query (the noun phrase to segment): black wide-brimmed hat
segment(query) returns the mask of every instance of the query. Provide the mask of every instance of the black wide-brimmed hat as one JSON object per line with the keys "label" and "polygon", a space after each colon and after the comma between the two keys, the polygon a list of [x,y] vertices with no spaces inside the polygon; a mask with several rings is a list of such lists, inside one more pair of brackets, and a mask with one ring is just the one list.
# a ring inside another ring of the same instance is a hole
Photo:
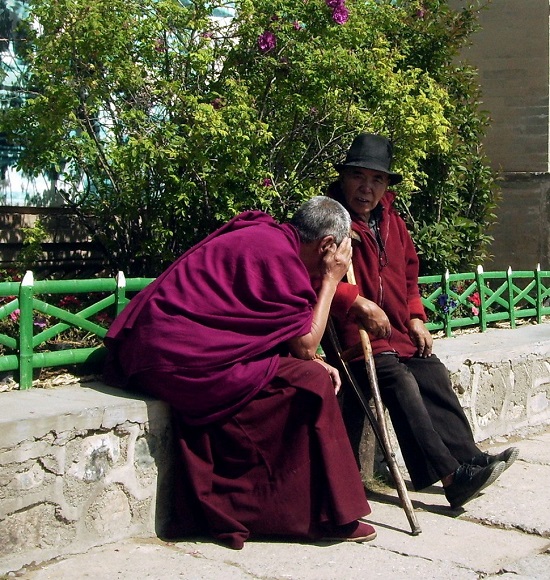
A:
{"label": "black wide-brimmed hat", "polygon": [[362,133],[357,136],[353,141],[347,153],[345,161],[340,164],[334,164],[335,169],[340,172],[347,167],[359,167],[383,172],[389,174],[389,182],[391,186],[400,183],[403,178],[401,174],[393,172],[390,170],[393,154],[393,147],[390,141],[381,135]]}

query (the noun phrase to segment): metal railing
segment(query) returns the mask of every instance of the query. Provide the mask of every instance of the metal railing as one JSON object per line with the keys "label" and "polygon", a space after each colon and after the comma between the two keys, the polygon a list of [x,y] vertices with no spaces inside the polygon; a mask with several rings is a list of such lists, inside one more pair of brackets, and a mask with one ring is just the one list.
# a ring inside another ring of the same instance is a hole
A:
{"label": "metal railing", "polygon": [[[57,280],[35,281],[33,273],[28,271],[21,282],[0,282],[0,372],[18,371],[20,390],[32,387],[34,369],[84,364],[99,366],[105,353],[102,341],[108,330],[108,323],[121,312],[133,294],[153,282],[153,278],[126,278],[122,272],[114,278],[103,278],[80,280]],[[538,267],[533,271],[518,271],[486,272],[480,267],[473,273],[451,274],[447,272],[441,276],[422,276],[419,280],[423,303],[428,315],[428,330],[443,332],[450,337],[454,328],[477,327],[483,333],[492,322],[508,322],[513,329],[518,319],[527,317],[541,323],[544,316],[550,315],[550,271],[542,271]],[[63,343],[68,333],[70,339]]]}

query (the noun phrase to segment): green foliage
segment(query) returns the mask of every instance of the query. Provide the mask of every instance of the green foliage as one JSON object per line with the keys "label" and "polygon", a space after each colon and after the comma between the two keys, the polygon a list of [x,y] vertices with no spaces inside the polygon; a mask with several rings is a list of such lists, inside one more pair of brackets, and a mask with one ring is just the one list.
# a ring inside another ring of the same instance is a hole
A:
{"label": "green foliage", "polygon": [[481,141],[488,124],[488,116],[477,109],[481,98],[475,69],[456,62],[456,55],[476,27],[476,9],[468,7],[459,12],[453,11],[441,0],[423,1],[423,17],[410,20],[393,40],[407,56],[408,65],[422,68],[445,89],[450,99],[445,104],[444,116],[449,122],[450,130],[446,137],[449,147],[445,150],[431,149],[416,168],[415,177],[419,191],[413,195],[407,208],[410,228],[419,252],[423,274],[440,273],[447,269],[454,273],[467,270],[489,258],[487,250],[492,239],[487,233],[487,226],[493,221],[497,198],[494,176],[482,151]]}
{"label": "green foliage", "polygon": [[46,240],[48,236],[46,229],[40,220],[37,220],[32,227],[26,227],[22,228],[23,242],[23,247],[18,255],[17,268],[22,272],[33,269],[37,261],[41,260],[43,256],[43,249],[42,245]]}
{"label": "green foliage", "polygon": [[217,19],[210,16],[228,7],[222,0],[32,0],[20,54],[27,65],[23,106],[3,112],[0,129],[25,150],[18,165],[31,175],[46,171],[58,176],[59,192],[103,246],[113,270],[122,269],[131,275],[157,275],[171,260],[229,218],[246,209],[263,209],[284,221],[304,199],[321,192],[335,176],[332,163],[341,159],[355,134],[361,131],[381,132],[395,141],[396,169],[406,176],[399,190],[401,207],[416,238],[425,273],[445,266],[466,265],[484,254],[486,224],[493,206],[492,179],[478,146],[486,123],[477,110],[478,93],[473,72],[453,61],[475,24],[475,8],[454,12],[442,1],[409,2],[348,0],[349,20],[338,25],[324,0],[236,0],[234,18]]}

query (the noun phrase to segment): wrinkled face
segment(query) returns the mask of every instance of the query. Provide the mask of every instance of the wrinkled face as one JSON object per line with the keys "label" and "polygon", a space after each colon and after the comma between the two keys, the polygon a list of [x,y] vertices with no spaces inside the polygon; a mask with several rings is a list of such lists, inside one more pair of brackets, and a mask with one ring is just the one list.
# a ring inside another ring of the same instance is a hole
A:
{"label": "wrinkled face", "polygon": [[341,176],[342,188],[346,205],[351,212],[368,221],[370,213],[378,204],[385,192],[389,184],[389,175],[385,172],[357,167],[350,167],[345,169]]}

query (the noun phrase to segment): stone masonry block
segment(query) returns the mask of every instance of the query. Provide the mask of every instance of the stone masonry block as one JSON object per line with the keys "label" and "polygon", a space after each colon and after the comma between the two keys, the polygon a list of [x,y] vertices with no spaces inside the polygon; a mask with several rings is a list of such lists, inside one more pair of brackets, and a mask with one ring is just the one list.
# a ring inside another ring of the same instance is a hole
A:
{"label": "stone masonry block", "polygon": [[2,394],[2,412],[0,422],[0,574],[5,570],[15,570],[33,561],[43,561],[71,551],[83,551],[92,546],[134,536],[151,535],[162,532],[170,509],[168,502],[173,451],[168,407],[159,401],[135,398],[126,393],[98,383],[87,387],[73,385],[49,390],[14,391]]}

